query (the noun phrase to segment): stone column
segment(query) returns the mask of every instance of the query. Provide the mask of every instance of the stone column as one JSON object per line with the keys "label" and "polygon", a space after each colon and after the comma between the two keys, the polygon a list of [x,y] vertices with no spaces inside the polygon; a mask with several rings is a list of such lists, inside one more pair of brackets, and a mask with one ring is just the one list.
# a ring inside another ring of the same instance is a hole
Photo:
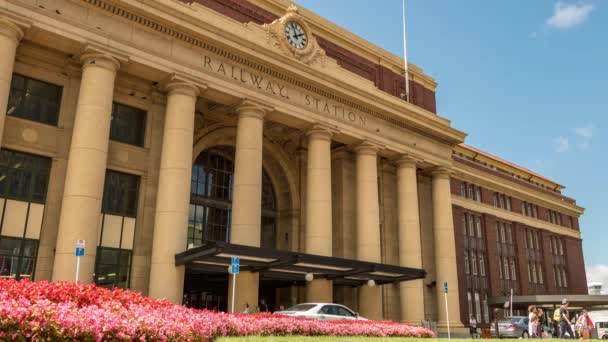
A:
{"label": "stone column", "polygon": [[0,143],[3,135],[3,131],[7,110],[8,98],[9,96],[15,58],[17,47],[24,34],[24,32],[14,23],[3,18],[0,18],[0,93]]}
{"label": "stone column", "polygon": [[[378,189],[377,158],[378,147],[372,144],[365,142],[355,147],[356,157],[356,189],[357,249],[357,259],[372,262],[381,262],[381,244],[380,239]],[[358,306],[361,315],[369,319],[382,319],[382,293],[380,287],[364,285],[358,288]]]}
{"label": "stone column", "polygon": [[185,266],[175,266],[175,254],[186,250],[189,207],[189,200],[191,185],[192,159],[195,107],[199,91],[198,87],[186,82],[174,81],[166,84],[167,99],[159,175],[154,227],[149,287],[149,296],[155,298],[164,298],[174,303],[181,304],[183,299],[183,289]]}
{"label": "stone column", "polygon": [[[309,254],[332,256],[332,210],[331,177],[331,131],[317,125],[307,132],[308,144],[306,203],[306,221],[305,251]],[[333,302],[332,282],[326,279],[316,279],[306,285],[307,302],[324,302],[329,303]]]}
{"label": "stone column", "polygon": [[451,198],[450,183],[450,174],[449,169],[442,167],[438,167],[431,171],[432,179],[433,228],[434,234],[435,260],[436,268],[436,290],[438,305],[438,328],[447,328],[447,322],[444,295],[444,282],[447,281],[449,285],[448,301],[450,325],[455,328],[463,327],[460,317],[456,251]]}
{"label": "stone column", "polygon": [[120,64],[117,59],[107,54],[92,52],[83,54],[80,59],[83,64],[83,70],[71,142],[59,223],[52,279],[56,281],[74,281],[76,259],[74,255],[76,239],[84,239],[86,243],[85,255],[81,258],[79,282],[91,283],[93,279],[99,224],[105,177],[115,77]]}
{"label": "stone column", "polygon": [[[417,182],[416,167],[416,161],[410,157],[403,156],[396,160],[397,172],[397,198],[399,242],[399,263],[403,266],[422,269],[422,254]],[[400,283],[401,320],[410,323],[419,324],[425,318],[424,313],[424,290],[423,279]]]}
{"label": "stone column", "polygon": [[[230,239],[230,243],[259,247],[261,231],[261,201],[262,179],[263,130],[264,124],[265,108],[254,102],[246,100],[235,110],[238,116],[235,156],[235,164]],[[248,303],[252,309],[258,304],[259,274],[250,272],[239,272],[236,286],[235,311],[242,311],[244,304]],[[233,277],[230,275],[228,308],[232,306],[232,285]]]}

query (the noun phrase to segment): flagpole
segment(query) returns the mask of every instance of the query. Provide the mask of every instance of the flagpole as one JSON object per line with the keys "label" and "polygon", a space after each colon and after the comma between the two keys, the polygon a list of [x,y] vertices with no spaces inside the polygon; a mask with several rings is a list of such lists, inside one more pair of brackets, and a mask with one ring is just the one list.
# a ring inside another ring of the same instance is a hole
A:
{"label": "flagpole", "polygon": [[408,69],[408,65],[406,36],[405,7],[405,0],[402,0],[402,6],[403,16],[402,20],[403,28],[403,38],[404,60],[404,72],[405,94],[405,99],[408,103],[409,101],[409,97],[410,91],[409,93]]}

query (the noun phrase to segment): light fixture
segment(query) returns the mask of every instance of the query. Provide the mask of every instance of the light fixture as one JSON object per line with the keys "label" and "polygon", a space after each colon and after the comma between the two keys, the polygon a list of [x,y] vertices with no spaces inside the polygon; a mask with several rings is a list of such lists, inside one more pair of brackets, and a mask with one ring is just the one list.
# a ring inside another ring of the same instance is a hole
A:
{"label": "light fixture", "polygon": [[307,282],[311,282],[314,278],[314,275],[311,273],[306,273],[305,278],[305,279]]}
{"label": "light fixture", "polygon": [[372,287],[374,287],[376,284],[374,280],[373,279],[369,279],[367,282],[367,286]]}

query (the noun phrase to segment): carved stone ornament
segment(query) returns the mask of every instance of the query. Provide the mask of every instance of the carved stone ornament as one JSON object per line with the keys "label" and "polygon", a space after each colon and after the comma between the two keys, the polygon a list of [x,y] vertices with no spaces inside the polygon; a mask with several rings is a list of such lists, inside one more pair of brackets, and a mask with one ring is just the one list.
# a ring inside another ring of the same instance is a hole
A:
{"label": "carved stone ornament", "polygon": [[[282,51],[285,55],[290,56],[306,64],[320,64],[324,67],[326,58],[325,51],[321,49],[309,26],[304,19],[298,12],[298,7],[292,4],[287,8],[287,13],[282,17],[269,24],[263,24],[266,31],[268,44]],[[298,36],[304,35],[305,43],[295,44],[290,39],[287,32],[295,26],[296,29],[300,29],[305,31],[298,34]]]}

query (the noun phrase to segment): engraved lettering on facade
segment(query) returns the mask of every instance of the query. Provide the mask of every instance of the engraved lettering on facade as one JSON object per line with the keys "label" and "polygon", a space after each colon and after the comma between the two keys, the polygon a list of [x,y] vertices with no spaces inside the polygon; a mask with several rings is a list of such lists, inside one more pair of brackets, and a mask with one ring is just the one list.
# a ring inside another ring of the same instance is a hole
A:
{"label": "engraved lettering on facade", "polygon": [[245,69],[239,66],[216,60],[209,56],[203,55],[203,68],[207,70],[224,76],[230,79],[252,87],[271,95],[278,96],[295,104],[300,105],[318,113],[360,126],[366,126],[366,117],[362,114],[352,109],[323,97],[317,97],[309,94],[302,90],[277,81],[266,76]]}

